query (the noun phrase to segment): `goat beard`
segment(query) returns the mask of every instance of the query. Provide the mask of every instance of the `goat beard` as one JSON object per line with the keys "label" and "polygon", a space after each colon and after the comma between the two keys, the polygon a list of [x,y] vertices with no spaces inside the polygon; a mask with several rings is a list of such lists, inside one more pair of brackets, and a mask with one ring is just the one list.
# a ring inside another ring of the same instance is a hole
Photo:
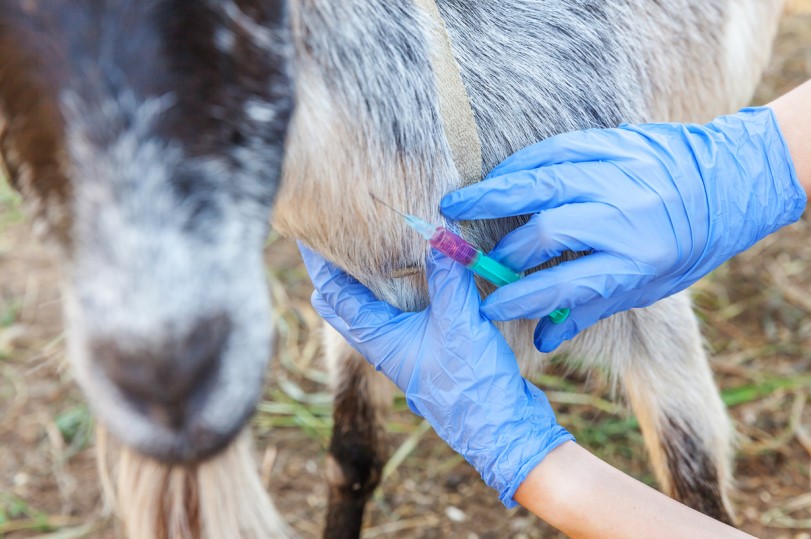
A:
{"label": "goat beard", "polygon": [[276,509],[262,484],[257,468],[250,431],[246,429],[220,454],[204,462],[193,465],[170,465],[142,455],[121,444],[100,425],[97,429],[97,452],[99,473],[108,509],[112,509],[118,517],[128,539],[243,539],[288,538],[293,536]]}

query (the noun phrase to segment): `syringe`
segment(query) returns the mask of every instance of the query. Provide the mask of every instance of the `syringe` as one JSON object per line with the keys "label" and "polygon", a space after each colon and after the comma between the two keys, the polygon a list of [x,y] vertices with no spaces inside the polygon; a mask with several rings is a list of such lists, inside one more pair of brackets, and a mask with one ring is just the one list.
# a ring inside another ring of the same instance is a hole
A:
{"label": "syringe", "polygon": [[[431,246],[498,287],[518,281],[523,276],[485,254],[458,235],[444,227],[429,223],[413,215],[402,213],[373,195],[374,199],[402,216],[408,225],[415,230],[427,240]],[[563,308],[555,310],[548,315],[551,321],[557,325],[567,320],[571,310]]]}

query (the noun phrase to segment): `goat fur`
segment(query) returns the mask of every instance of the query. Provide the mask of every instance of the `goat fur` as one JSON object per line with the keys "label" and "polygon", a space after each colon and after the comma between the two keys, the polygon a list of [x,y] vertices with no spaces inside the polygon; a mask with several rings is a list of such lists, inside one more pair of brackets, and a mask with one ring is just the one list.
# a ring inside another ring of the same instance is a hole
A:
{"label": "goat fur", "polygon": [[[127,110],[128,102],[93,94],[133,83],[125,77],[108,79],[104,68],[133,69],[142,85],[131,108],[137,111],[154,102],[140,98],[178,73],[195,72],[198,49],[218,65],[231,65],[246,54],[256,65],[282,51],[267,71],[283,75],[286,51],[293,46],[296,107],[286,145],[283,180],[275,202],[274,225],[285,234],[304,241],[369,286],[380,298],[412,311],[425,306],[424,244],[367,195],[370,190],[391,204],[436,221],[440,197],[461,185],[439,114],[436,82],[429,59],[437,47],[432,20],[413,3],[382,0],[207,1],[194,8],[211,31],[180,40],[176,20],[172,45],[182,50],[178,65],[138,65],[138,57],[155,51],[160,38],[145,27],[138,35],[145,48],[121,47],[122,58],[98,53],[104,65],[59,63],[64,52],[115,44],[141,10],[152,14],[169,4],[160,0],[141,0],[109,9],[103,25],[64,3],[50,13],[40,1],[0,0],[0,46],[11,53],[0,64],[0,150],[40,227],[61,243],[69,275],[90,277],[116,241],[92,207],[107,193],[105,208],[128,199],[120,194],[140,186],[134,174],[118,177],[115,170],[135,171],[154,131],[190,141],[181,160],[206,180],[202,195],[226,210],[209,219],[253,219],[239,250],[214,222],[176,221],[185,215],[157,211],[175,195],[167,188],[157,200],[147,197],[129,227],[145,215],[150,226],[169,220],[183,242],[182,232],[208,242],[208,257],[235,266],[225,275],[240,276],[245,264],[233,251],[257,249],[249,258],[252,280],[258,283],[259,220],[275,189],[256,180],[279,163],[287,97],[278,79],[269,84],[259,71],[231,82],[209,65],[191,85],[178,84],[169,113],[144,127]],[[516,150],[562,131],[646,121],[703,121],[746,104],[767,60],[783,0],[614,0],[438,0],[473,111],[482,148],[482,174]],[[646,309],[618,315],[587,331],[558,351],[574,367],[605,372],[634,407],[663,490],[715,516],[729,515],[731,429],[712,379],[688,297],[683,293]],[[111,442],[101,461],[118,512],[131,539],[282,537],[289,535],[259,482],[246,434],[222,453],[200,465],[167,465]],[[329,333],[325,347],[336,384],[336,419],[364,430],[373,465],[382,466],[379,425],[389,387],[344,343]],[[501,326],[528,375],[541,369],[544,359],[531,345],[534,322],[521,321]],[[334,497],[350,495],[359,472],[340,458],[341,432],[337,432],[326,470]],[[104,290],[122,290],[120,283],[138,283],[137,268],[154,261],[148,252],[126,248],[111,268],[125,277],[108,276]],[[491,246],[521,220],[466,224],[464,234],[485,249]],[[101,27],[103,33],[81,32],[61,50],[59,31],[38,43],[38,25],[25,22],[39,11],[60,15],[39,22],[46,28]],[[268,32],[255,15],[264,4],[274,15],[283,4],[289,7],[291,31]],[[54,79],[49,84],[32,74],[39,63],[17,53],[20,39],[34,44]],[[145,128],[129,153],[105,146],[108,140],[126,142],[121,128]],[[77,295],[99,293],[91,287],[75,293],[66,287],[68,325],[79,320]],[[239,204],[230,206],[219,178],[231,175],[240,180]],[[256,318],[243,313],[238,322],[260,333],[264,309],[258,304]],[[363,471],[362,495],[367,497],[379,478],[374,469]],[[85,343],[71,336],[71,355],[86,361]],[[165,172],[173,179],[180,172],[152,166],[151,185]],[[109,177],[117,181],[96,186],[69,183]],[[84,384],[92,400],[102,395],[87,375]],[[158,285],[178,282],[168,264]],[[358,420],[346,416],[347,402],[367,415]],[[117,223],[134,207],[125,205],[110,218]],[[247,144],[229,130],[235,123],[247,133]],[[209,94],[217,98],[200,111],[193,106]],[[111,121],[88,123],[94,110]],[[150,298],[172,297],[169,285]],[[3,75],[17,70],[27,75],[17,81]],[[69,202],[76,193],[85,195],[76,208]],[[95,405],[102,414],[115,403]]]}

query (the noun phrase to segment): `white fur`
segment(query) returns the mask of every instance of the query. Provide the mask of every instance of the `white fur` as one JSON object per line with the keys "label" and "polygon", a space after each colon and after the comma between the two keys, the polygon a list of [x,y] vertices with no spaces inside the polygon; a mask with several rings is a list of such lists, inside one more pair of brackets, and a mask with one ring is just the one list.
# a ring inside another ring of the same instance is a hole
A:
{"label": "white fur", "polygon": [[257,122],[262,123],[272,122],[276,120],[278,113],[277,109],[272,104],[256,99],[250,99],[245,105],[245,112],[248,117]]}
{"label": "white fur", "polygon": [[[151,136],[152,122],[173,103],[169,97],[140,103],[131,95],[125,95],[119,102],[102,104],[97,113],[106,119],[91,118],[68,91],[63,99],[69,127],[67,146],[75,168],[74,245],[72,262],[67,269],[64,293],[72,362],[78,377],[97,413],[119,438],[146,452],[178,444],[173,431],[158,425],[128,405],[117,387],[110,383],[96,363],[106,358],[91,358],[87,350],[95,339],[114,339],[121,350],[135,354],[143,350],[157,350],[176,335],[187,335],[195,323],[210,313],[224,313],[231,319],[233,329],[226,343],[215,383],[195,420],[214,432],[228,432],[235,418],[247,415],[260,391],[263,372],[270,353],[269,311],[260,246],[266,230],[262,212],[249,192],[237,201],[222,187],[212,201],[223,220],[194,226],[192,201],[180,201],[169,180],[181,169],[202,179],[227,179],[229,169],[217,160],[189,160],[181,148]],[[92,140],[88,125],[116,125],[124,114],[129,116],[131,128],[121,132],[101,150]],[[247,173],[255,178],[261,174],[250,168]]]}
{"label": "white fur", "polygon": [[783,7],[784,1],[730,0],[727,12],[723,46],[726,57],[726,67],[730,76],[727,86],[728,102],[727,111],[732,112],[752,98],[750,89],[759,81],[762,73],[770,57],[771,48],[762,46],[763,41],[769,41],[776,34],[779,15]]}

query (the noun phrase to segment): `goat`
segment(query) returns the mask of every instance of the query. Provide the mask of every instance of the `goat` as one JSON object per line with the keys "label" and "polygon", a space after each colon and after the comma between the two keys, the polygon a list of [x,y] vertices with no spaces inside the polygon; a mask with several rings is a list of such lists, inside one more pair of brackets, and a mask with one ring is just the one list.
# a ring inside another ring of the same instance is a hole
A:
{"label": "goat", "polygon": [[[783,0],[613,0],[437,0],[443,31],[419,3],[378,0],[133,0],[125,3],[100,0],[0,0],[0,151],[35,220],[35,227],[61,251],[69,353],[75,374],[102,423],[123,447],[109,455],[121,516],[131,537],[267,537],[288,535],[252,472],[248,439],[239,435],[258,396],[271,341],[260,251],[273,205],[273,224],[287,236],[300,239],[353,274],[382,298],[406,310],[425,306],[424,244],[367,196],[369,189],[397,206],[437,221],[439,197],[463,184],[446,132],[433,65],[437,36],[447,32],[482,144],[479,177],[510,153],[557,132],[651,120],[699,121],[746,104],[768,56]],[[682,295],[606,320],[559,349],[579,369],[604,371],[625,394],[638,418],[657,477],[664,492],[716,518],[729,522],[731,428],[711,375],[687,295]],[[326,467],[330,495],[325,538],[358,537],[366,502],[379,481],[385,453],[380,424],[391,388],[344,341],[327,331],[325,349],[335,387],[335,426]],[[528,373],[541,368],[543,358],[531,346],[532,321],[505,324],[502,330]],[[521,221],[466,223],[463,233],[486,249]]]}

